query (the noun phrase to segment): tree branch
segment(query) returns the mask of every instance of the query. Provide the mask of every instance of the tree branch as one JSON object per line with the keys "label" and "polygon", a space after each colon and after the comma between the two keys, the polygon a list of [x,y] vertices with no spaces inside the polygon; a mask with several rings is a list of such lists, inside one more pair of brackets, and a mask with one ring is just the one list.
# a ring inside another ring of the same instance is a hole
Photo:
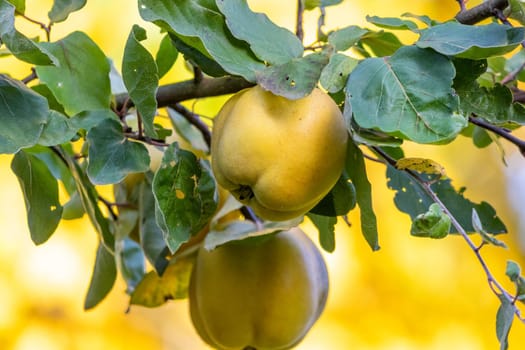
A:
{"label": "tree branch", "polygon": [[[255,85],[239,77],[228,76],[218,78],[203,78],[197,82],[193,79],[166,85],[160,86],[157,92],[157,103],[159,108],[166,107],[183,101],[198,98],[217,96],[234,93],[246,88]],[[130,98],[126,92],[115,96],[116,104],[116,110],[120,110]],[[127,105],[127,107],[133,106],[131,100]]]}
{"label": "tree branch", "polygon": [[199,116],[186,108],[179,103],[168,106],[173,109],[184,117],[189,123],[193,125],[199,130],[203,137],[209,149],[211,148],[211,133],[209,127],[201,120]]}
{"label": "tree branch", "polygon": [[491,124],[480,118],[473,116],[469,116],[469,122],[482,128],[490,131],[496,134],[517,146],[521,154],[525,157],[525,141],[518,138],[513,135],[508,131],[504,129]]}
{"label": "tree branch", "polygon": [[303,18],[305,7],[304,0],[297,0],[297,8],[296,29],[296,35],[302,43],[304,37],[303,24]]}
{"label": "tree branch", "polygon": [[471,25],[479,22],[483,20],[491,17],[495,14],[495,10],[499,10],[501,11],[509,5],[508,0],[490,0],[483,3],[468,10],[463,10],[456,14],[455,19],[459,22],[463,24]]}

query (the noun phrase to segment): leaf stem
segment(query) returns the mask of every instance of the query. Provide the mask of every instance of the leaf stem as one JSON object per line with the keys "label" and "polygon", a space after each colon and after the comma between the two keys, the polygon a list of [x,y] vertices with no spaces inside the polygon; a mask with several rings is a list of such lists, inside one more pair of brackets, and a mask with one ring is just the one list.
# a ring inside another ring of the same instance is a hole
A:
{"label": "leaf stem", "polygon": [[[466,231],[461,225],[450,211],[433,190],[430,183],[424,181],[412,171],[407,169],[405,172],[417,182],[427,195],[433,200],[450,219],[452,224],[473,252],[481,266],[487,278],[489,286],[495,295],[505,297],[512,305],[514,309],[514,313],[518,319],[525,323],[520,311],[513,301],[514,297],[498,282],[490,270],[487,264],[483,258],[480,251],[483,246],[483,244],[476,246]],[[373,146],[371,148],[387,161],[389,164],[393,165],[397,162],[379,147]]]}
{"label": "leaf stem", "polygon": [[296,35],[299,39],[302,42],[304,38],[303,19],[305,9],[305,5],[304,0],[297,0],[297,7],[296,28]]}
{"label": "leaf stem", "polygon": [[33,19],[29,17],[24,14],[16,12],[19,15],[26,20],[30,22],[39,26],[40,26],[40,28],[44,30],[46,34],[46,39],[49,43],[50,40],[50,37],[52,25],[52,23],[51,22],[48,26],[44,23]]}
{"label": "leaf stem", "polygon": [[491,124],[480,118],[473,115],[469,117],[469,122],[482,128],[490,131],[498,135],[512,143],[517,146],[521,154],[525,157],[525,141],[518,138],[513,135],[505,129],[496,126]]}

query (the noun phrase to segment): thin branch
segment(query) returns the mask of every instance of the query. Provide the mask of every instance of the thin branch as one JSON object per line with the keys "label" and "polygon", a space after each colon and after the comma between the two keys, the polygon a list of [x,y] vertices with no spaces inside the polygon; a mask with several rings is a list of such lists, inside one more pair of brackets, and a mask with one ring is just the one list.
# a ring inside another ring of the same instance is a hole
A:
{"label": "thin branch", "polygon": [[34,67],[31,68],[31,73],[26,77],[21,80],[23,83],[27,85],[30,82],[38,78],[36,71]]}
{"label": "thin branch", "polygon": [[[476,246],[465,230],[450,211],[431,188],[431,184],[423,180],[414,172],[410,170],[404,170],[424,191],[441,209],[450,219],[452,224],[461,236],[466,242],[475,255],[485,273],[490,288],[498,297],[503,296],[513,305],[514,313],[518,319],[524,322],[524,319],[522,318],[520,309],[514,304],[515,297],[511,294],[499,283],[490,270],[487,264],[480,253],[480,246]],[[375,151],[391,165],[395,165],[396,161],[379,147],[372,146],[371,148]]]}
{"label": "thin branch", "polygon": [[[189,80],[166,85],[160,86],[157,92],[157,104],[159,108],[166,107],[180,102],[197,98],[210,97],[234,93],[246,88],[256,85],[240,77],[227,76],[219,78],[203,78],[200,82],[195,83],[194,79]],[[133,104],[126,92],[115,96],[116,106],[116,110],[120,110],[128,100],[127,107],[132,107]]]}
{"label": "thin branch", "polygon": [[458,3],[460,7],[460,11],[465,11],[466,9],[465,0],[456,0]]}
{"label": "thin branch", "polygon": [[49,43],[50,40],[50,36],[52,24],[46,25],[45,23],[38,21],[26,16],[25,14],[19,13],[17,12],[18,16],[19,15],[26,20],[32,23],[37,24],[40,28],[44,30],[46,34],[46,38]]}
{"label": "thin branch", "polygon": [[180,114],[189,122],[197,128],[201,133],[209,149],[211,146],[211,134],[210,129],[207,124],[202,121],[199,116],[183,106],[178,103],[170,106],[172,108]]}
{"label": "thin branch", "polygon": [[525,157],[525,141],[518,138],[513,135],[507,130],[496,126],[491,124],[480,118],[473,116],[469,116],[469,122],[482,128],[490,131],[498,135],[517,146],[521,154]]}
{"label": "thin branch", "polygon": [[479,5],[467,10],[462,10],[456,14],[455,19],[459,22],[463,24],[471,25],[479,22],[483,20],[491,17],[495,15],[495,10],[503,10],[509,5],[508,0],[489,0]]}
{"label": "thin branch", "polygon": [[303,18],[305,9],[305,5],[304,0],[297,0],[297,7],[296,28],[296,35],[302,43],[304,37],[303,22]]}

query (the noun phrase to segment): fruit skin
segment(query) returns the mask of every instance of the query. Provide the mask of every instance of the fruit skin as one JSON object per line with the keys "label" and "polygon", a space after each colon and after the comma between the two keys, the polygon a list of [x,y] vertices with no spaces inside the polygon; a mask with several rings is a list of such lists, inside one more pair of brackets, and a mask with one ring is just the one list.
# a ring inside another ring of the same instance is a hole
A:
{"label": "fruit skin", "polygon": [[212,168],[218,183],[229,191],[242,203],[251,207],[257,215],[264,219],[278,221],[288,220],[304,214],[314,207],[330,190],[336,183],[342,172],[345,160],[348,134],[343,117],[337,105],[329,96],[317,88],[307,97],[297,100],[291,100],[275,95],[259,86],[255,86],[238,92],[226,102],[214,121],[211,150]]}
{"label": "fruit skin", "polygon": [[328,275],[325,263],[319,250],[302,230],[295,228],[288,231],[241,241],[229,242],[210,251],[200,248],[192,274],[189,292],[190,313],[195,328],[203,340],[215,348],[225,350],[247,349],[268,350],[290,349],[302,340],[324,309],[328,293]]}

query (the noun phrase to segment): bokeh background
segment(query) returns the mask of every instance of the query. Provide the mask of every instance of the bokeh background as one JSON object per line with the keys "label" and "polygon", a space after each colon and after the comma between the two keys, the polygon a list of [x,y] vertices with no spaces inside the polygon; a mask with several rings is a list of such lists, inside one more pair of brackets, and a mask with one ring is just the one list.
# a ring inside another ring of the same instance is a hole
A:
{"label": "bokeh background", "polygon": [[[495,315],[499,302],[489,289],[485,276],[473,253],[460,237],[451,236],[443,240],[420,239],[409,236],[410,222],[407,216],[397,212],[392,202],[393,194],[385,185],[385,168],[369,162],[368,169],[373,188],[374,204],[379,223],[381,251],[371,252],[361,235],[357,211],[350,216],[351,226],[338,224],[336,252],[325,255],[331,277],[331,290],[326,311],[298,348],[302,350],[323,349],[494,349],[499,348],[495,333]],[[120,279],[108,298],[92,311],[85,312],[82,308],[92,269],[98,239],[87,219],[62,223],[49,241],[38,247],[31,242],[26,223],[24,204],[18,182],[10,170],[10,156],[0,155],[0,349],[24,350],[139,349],[191,350],[207,349],[190,325],[187,301],[174,301],[154,310],[134,306],[127,314],[128,302],[124,284]],[[507,259],[517,261],[525,268],[525,159],[516,154],[511,146],[503,144],[507,165],[503,164],[501,150],[494,146],[481,150],[474,148],[469,140],[461,137],[446,147],[408,145],[407,155],[432,158],[443,164],[456,187],[467,186],[466,196],[474,201],[489,200],[507,224],[511,233],[502,239],[510,246],[508,250],[490,247],[482,248],[483,255],[497,278],[510,288],[504,273]],[[74,30],[86,31],[119,68],[126,39],[133,24],[137,23],[148,29],[147,47],[155,54],[160,36],[156,28],[140,19],[135,0],[90,0],[82,11],[72,14],[69,20],[53,27],[51,39],[58,39]],[[365,20],[366,15],[397,16],[406,12],[429,15],[441,21],[453,17],[459,7],[455,0],[384,1],[374,0],[345,0],[343,4],[327,11],[326,30],[353,24],[371,27]],[[252,9],[266,13],[280,25],[293,29],[295,17],[295,0],[250,0]],[[27,16],[45,22],[52,0],[27,0]],[[20,79],[30,74],[29,67],[8,58],[0,58],[0,70]],[[196,102],[191,108],[213,117],[225,98],[218,98]],[[510,336],[511,349],[522,349],[525,343],[525,326],[516,321]],[[306,14],[306,43],[314,41],[317,11]],[[182,64],[178,64],[161,82],[172,82],[190,77]],[[17,18],[16,26],[26,34],[43,35],[39,27]],[[305,229],[315,238],[316,230],[306,224]],[[414,38],[409,35],[403,38],[409,43]],[[469,5],[480,3],[470,0]]]}

